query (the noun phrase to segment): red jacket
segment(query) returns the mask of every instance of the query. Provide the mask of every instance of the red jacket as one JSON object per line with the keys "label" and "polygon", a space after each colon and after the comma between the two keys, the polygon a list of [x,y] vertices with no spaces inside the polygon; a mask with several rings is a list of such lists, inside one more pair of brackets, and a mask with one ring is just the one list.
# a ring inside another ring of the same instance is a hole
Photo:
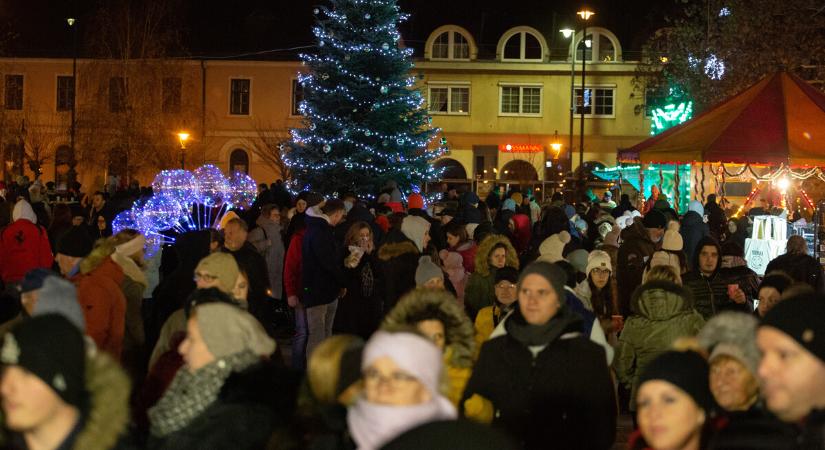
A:
{"label": "red jacket", "polygon": [[295,232],[292,237],[288,248],[284,265],[284,284],[287,296],[294,296],[301,297],[302,287],[302,250],[303,240],[306,230],[305,228]]}
{"label": "red jacket", "polygon": [[474,273],[475,269],[475,258],[478,247],[474,241],[468,241],[458,246],[448,250],[459,253],[462,256],[464,269],[468,273]]}
{"label": "red jacket", "polygon": [[20,282],[28,271],[38,268],[50,269],[53,263],[53,256],[46,230],[26,219],[20,218],[4,229],[0,235],[0,278],[6,283]]}
{"label": "red jacket", "polygon": [[109,256],[100,265],[89,273],[75,276],[72,280],[77,288],[78,300],[83,310],[86,326],[86,334],[94,340],[100,350],[107,352],[120,361],[125,327],[126,299],[120,287],[124,278],[123,271]]}

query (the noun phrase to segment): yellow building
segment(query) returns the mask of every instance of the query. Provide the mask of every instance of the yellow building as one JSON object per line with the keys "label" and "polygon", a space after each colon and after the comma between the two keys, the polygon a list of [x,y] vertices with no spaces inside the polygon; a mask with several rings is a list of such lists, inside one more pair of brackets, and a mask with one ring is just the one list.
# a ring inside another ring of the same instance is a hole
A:
{"label": "yellow building", "polygon": [[[43,180],[65,184],[74,169],[87,190],[102,189],[107,179],[136,179],[145,185],[160,168],[179,166],[183,155],[187,169],[209,162],[226,171],[241,169],[263,183],[279,178],[278,145],[289,138],[289,129],[302,124],[298,109],[302,94],[296,76],[302,67],[299,61],[193,60],[122,62],[78,59],[74,135],[72,139],[72,59],[0,58],[0,73],[3,77],[4,101],[0,114],[0,149],[3,155],[5,180],[20,174],[34,176],[31,161],[38,161]],[[584,161],[613,165],[618,148],[631,146],[648,136],[650,124],[645,115],[644,96],[633,88],[636,63],[624,60],[620,43],[614,34],[604,28],[588,28],[588,39],[582,44],[581,33],[575,35],[565,55],[551,49],[542,33],[530,27],[516,27],[505,32],[498,42],[495,58],[481,59],[473,35],[459,26],[445,25],[433,31],[426,42],[423,57],[417,59],[412,74],[426,99],[434,126],[442,128],[449,153],[436,162],[449,168],[447,177],[467,180],[484,179],[550,180],[578,167],[580,108],[574,110],[572,147],[570,137],[572,92],[581,104],[581,58],[587,58],[584,104]],[[176,134],[184,129],[192,136],[182,153]],[[573,90],[571,86],[572,48],[577,48]]]}

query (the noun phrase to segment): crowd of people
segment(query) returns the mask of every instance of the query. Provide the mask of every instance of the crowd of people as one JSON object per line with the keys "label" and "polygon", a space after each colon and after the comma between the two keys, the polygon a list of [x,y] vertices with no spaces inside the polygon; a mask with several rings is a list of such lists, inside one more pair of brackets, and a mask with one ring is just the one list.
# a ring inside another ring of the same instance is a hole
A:
{"label": "crowd of people", "polygon": [[145,254],[146,236],[131,228],[112,233],[112,218],[147,190],[109,196],[101,192],[67,203],[49,197],[45,185],[5,185],[0,211],[0,273],[4,289],[0,311],[2,425],[0,447],[16,449],[446,449],[611,449],[617,442],[617,417],[630,413],[634,429],[627,448],[661,450],[738,449],[825,449],[825,304],[822,269],[800,236],[790,236],[786,253],[772,261],[763,277],[748,269],[743,248],[748,219],[728,219],[713,195],[679,214],[659,191],[637,211],[629,196],[568,199],[559,192],[541,202],[530,189],[503,192],[496,186],[483,201],[476,193],[445,189],[442,197],[429,202],[417,192],[404,197],[392,182],[371,201],[347,192],[335,199],[304,191],[293,198],[282,183],[261,186],[255,205],[248,211],[229,211],[215,228],[186,232],[154,254]]}

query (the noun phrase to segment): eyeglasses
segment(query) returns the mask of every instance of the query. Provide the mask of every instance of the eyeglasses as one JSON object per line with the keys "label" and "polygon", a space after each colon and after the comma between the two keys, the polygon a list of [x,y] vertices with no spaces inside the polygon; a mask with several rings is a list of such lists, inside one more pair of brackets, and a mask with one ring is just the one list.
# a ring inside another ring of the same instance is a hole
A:
{"label": "eyeglasses", "polygon": [[210,274],[200,272],[196,272],[193,279],[196,282],[202,280],[206,282],[212,282],[218,279],[218,277]]}
{"label": "eyeglasses", "polygon": [[515,284],[509,283],[500,283],[495,285],[495,288],[500,289],[515,289],[517,286]]}
{"label": "eyeglasses", "polygon": [[610,270],[606,269],[599,268],[595,268],[591,271],[595,274],[600,275],[608,275],[612,272]]}
{"label": "eyeglasses", "polygon": [[401,372],[394,372],[387,376],[381,374],[378,370],[370,368],[363,372],[363,376],[366,383],[377,384],[384,382],[393,387],[398,387],[418,380],[414,376]]}

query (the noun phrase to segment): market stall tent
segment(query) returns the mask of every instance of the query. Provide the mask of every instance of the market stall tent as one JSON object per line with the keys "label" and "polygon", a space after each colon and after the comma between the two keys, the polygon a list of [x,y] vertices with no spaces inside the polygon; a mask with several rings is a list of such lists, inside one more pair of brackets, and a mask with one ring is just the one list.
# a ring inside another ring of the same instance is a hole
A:
{"label": "market stall tent", "polygon": [[784,72],[779,72],[764,78],[750,87],[690,120],[618,153],[620,161],[672,163],[715,162],[800,167],[825,166],[825,95],[795,75]]}

